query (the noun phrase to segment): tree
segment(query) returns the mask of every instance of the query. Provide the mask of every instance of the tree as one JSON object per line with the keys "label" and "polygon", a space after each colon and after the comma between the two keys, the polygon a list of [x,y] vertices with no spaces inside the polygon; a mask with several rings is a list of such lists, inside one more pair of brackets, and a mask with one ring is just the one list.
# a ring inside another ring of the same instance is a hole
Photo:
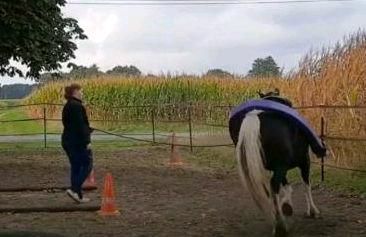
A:
{"label": "tree", "polygon": [[116,66],[111,70],[109,70],[105,73],[112,75],[116,75],[129,76],[136,77],[141,75],[141,71],[136,67],[132,65],[128,66],[127,65],[125,66]]}
{"label": "tree", "polygon": [[48,73],[42,73],[39,78],[35,79],[35,81],[41,83],[45,83],[54,81],[58,80],[79,79],[83,79],[88,78],[94,76],[98,76],[103,74],[103,72],[99,70],[99,67],[95,64],[94,64],[89,67],[73,64],[75,63],[69,63],[67,67],[71,68],[70,72],[64,72],[52,73],[46,72]]}
{"label": "tree", "polygon": [[248,76],[255,77],[262,77],[281,76],[282,73],[280,69],[274,59],[270,56],[269,56],[265,58],[257,58],[252,65],[252,69],[248,71]]}
{"label": "tree", "polygon": [[64,74],[64,76],[62,77],[78,79],[86,78],[94,76],[98,76],[104,73],[100,71],[99,72],[99,67],[95,64],[91,65],[90,67],[86,67],[81,65],[79,66],[75,64],[71,64],[71,63],[67,66],[72,68],[70,72],[68,74]]}
{"label": "tree", "polygon": [[41,73],[39,77],[35,79],[35,82],[40,83],[44,83],[54,81],[61,79],[64,79],[65,75],[65,73],[52,73],[48,72],[46,73]]}
{"label": "tree", "polygon": [[232,74],[228,72],[221,69],[211,69],[207,71],[206,76],[224,77],[232,77]]}
{"label": "tree", "polygon": [[10,85],[6,85],[0,86],[0,99],[21,99],[25,97],[31,93],[37,87],[36,83],[35,85],[21,84],[12,84]]}
{"label": "tree", "polygon": [[60,8],[66,5],[66,0],[14,0],[10,1],[6,0],[0,0],[0,75],[7,75],[12,77],[16,75],[23,77],[23,73],[18,67],[13,65],[12,61],[19,62],[27,67],[25,77],[34,78],[38,78],[41,71],[51,71],[61,69],[61,62],[66,62],[71,58],[75,58],[74,51],[78,48],[72,40],[87,38],[75,19],[63,17]]}

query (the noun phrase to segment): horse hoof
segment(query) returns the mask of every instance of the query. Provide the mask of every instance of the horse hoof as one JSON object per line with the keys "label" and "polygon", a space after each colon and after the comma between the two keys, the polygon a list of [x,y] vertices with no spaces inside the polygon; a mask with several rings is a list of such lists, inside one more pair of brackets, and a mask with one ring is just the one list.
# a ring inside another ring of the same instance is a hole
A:
{"label": "horse hoof", "polygon": [[277,224],[274,231],[274,237],[286,237],[288,236],[288,232],[287,231],[286,226],[285,226],[282,224]]}
{"label": "horse hoof", "polygon": [[316,212],[313,211],[305,213],[305,217],[307,218],[316,219],[320,219],[321,217],[320,212]]}
{"label": "horse hoof", "polygon": [[318,219],[322,216],[320,216],[320,212],[311,212],[309,216],[310,218],[314,219]]}
{"label": "horse hoof", "polygon": [[293,214],[293,210],[292,206],[288,203],[284,203],[282,206],[282,211],[285,216],[292,216]]}

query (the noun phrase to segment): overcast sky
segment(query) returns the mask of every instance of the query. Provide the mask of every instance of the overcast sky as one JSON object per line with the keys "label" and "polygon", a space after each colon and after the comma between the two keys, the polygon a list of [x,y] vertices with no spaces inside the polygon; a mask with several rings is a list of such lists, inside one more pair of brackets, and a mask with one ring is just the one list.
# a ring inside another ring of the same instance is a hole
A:
{"label": "overcast sky", "polygon": [[[355,31],[360,28],[366,28],[366,1],[358,0],[352,2],[322,3],[263,5],[191,6],[113,6],[91,5],[68,5],[63,10],[65,16],[76,18],[90,39],[78,42],[79,48],[76,52],[76,59],[72,60],[75,64],[90,65],[95,63],[103,70],[107,70],[116,65],[134,64],[145,73],[173,72],[202,73],[211,68],[221,68],[236,73],[246,73],[249,69],[253,60],[258,57],[273,56],[280,66],[289,69],[297,65],[298,59],[311,48],[316,48],[333,43],[347,34]],[[6,84],[20,82],[30,83],[32,81],[17,78],[11,79],[0,77],[0,84]]]}

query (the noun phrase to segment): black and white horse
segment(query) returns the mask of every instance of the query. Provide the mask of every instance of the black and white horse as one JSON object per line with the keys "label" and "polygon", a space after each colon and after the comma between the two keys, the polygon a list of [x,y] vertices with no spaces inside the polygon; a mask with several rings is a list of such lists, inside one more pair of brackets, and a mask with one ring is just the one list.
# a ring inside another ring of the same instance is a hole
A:
{"label": "black and white horse", "polygon": [[[291,216],[293,211],[292,204],[292,189],[286,178],[288,170],[298,167],[300,169],[302,178],[306,189],[307,213],[310,217],[317,217],[320,213],[313,201],[309,177],[310,168],[309,145],[305,136],[301,130],[295,125],[289,122],[284,117],[272,112],[268,112],[257,110],[253,110],[247,114],[241,123],[240,131],[236,148],[236,152],[240,175],[247,188],[250,192],[255,202],[271,221],[274,225],[274,232],[275,236],[286,236],[288,229],[285,216]],[[262,98],[276,101],[291,107],[292,103],[286,99],[278,97],[279,91],[266,94],[259,93]]]}

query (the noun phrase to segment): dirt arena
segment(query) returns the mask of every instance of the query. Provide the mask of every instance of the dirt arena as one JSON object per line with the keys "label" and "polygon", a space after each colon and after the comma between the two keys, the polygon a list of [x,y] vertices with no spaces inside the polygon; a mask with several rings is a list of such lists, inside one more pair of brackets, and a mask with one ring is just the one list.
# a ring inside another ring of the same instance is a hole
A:
{"label": "dirt arena", "polygon": [[[96,151],[94,163],[97,181],[100,188],[96,191],[89,192],[85,195],[93,199],[92,203],[83,205],[100,205],[103,177],[107,171],[114,175],[117,203],[121,216],[104,218],[93,212],[49,213],[36,213],[20,214],[4,213],[0,214],[0,236],[58,236],[70,237],[74,236],[93,237],[121,236],[142,237],[156,236],[169,237],[176,236],[203,237],[246,236],[256,237],[271,236],[271,226],[267,224],[247,193],[241,186],[235,169],[229,170],[215,166],[202,165],[196,159],[195,155],[190,155],[188,151],[181,151],[181,156],[186,159],[183,167],[175,169],[168,168],[169,151],[165,148],[157,147],[148,147],[144,148],[133,148],[114,151]],[[323,188],[314,188],[314,199],[322,213],[322,217],[316,220],[305,218],[304,213],[306,204],[301,185],[294,184],[294,194],[295,212],[291,222],[291,236],[302,237],[308,236],[317,237],[324,236],[343,237],[366,236],[366,200],[333,193]],[[0,188],[36,186],[48,187],[53,186],[63,186],[68,184],[68,163],[62,151],[54,149],[49,151],[2,152],[0,162]],[[1,192],[0,197],[0,208],[11,207],[43,207],[76,206],[63,191],[42,192]],[[227,159],[233,159],[229,154]]]}

